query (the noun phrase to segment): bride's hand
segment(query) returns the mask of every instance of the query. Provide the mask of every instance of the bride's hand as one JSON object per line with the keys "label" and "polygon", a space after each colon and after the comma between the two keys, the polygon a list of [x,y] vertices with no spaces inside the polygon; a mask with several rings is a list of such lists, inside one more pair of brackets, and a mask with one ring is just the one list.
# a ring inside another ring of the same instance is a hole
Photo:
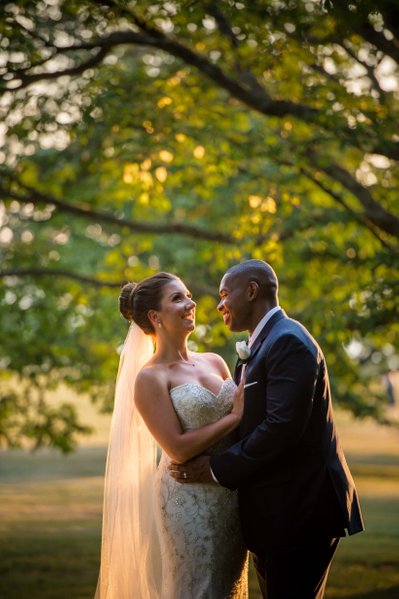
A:
{"label": "bride's hand", "polygon": [[235,392],[233,399],[233,407],[231,413],[236,416],[239,422],[241,421],[243,413],[244,407],[244,395],[245,375],[243,375],[239,384]]}

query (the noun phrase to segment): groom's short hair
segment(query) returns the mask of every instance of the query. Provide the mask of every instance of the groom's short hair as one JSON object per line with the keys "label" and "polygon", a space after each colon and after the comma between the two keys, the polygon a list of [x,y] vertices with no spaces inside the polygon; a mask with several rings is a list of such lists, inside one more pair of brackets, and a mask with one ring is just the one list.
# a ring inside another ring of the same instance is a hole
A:
{"label": "groom's short hair", "polygon": [[251,259],[235,265],[228,269],[225,274],[231,276],[240,278],[246,283],[253,281],[257,283],[261,292],[261,297],[276,297],[278,292],[278,279],[276,274],[272,267],[265,261],[255,259]]}

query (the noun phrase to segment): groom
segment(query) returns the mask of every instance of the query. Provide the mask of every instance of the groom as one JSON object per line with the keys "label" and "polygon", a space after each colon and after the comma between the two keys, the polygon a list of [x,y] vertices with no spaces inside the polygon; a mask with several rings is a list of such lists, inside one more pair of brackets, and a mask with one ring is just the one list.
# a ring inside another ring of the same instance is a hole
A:
{"label": "groom", "polygon": [[[220,455],[198,457],[185,464],[170,464],[171,474],[180,482],[209,482],[213,480],[230,489],[238,489],[242,527],[247,546],[252,553],[263,598],[271,599],[319,599],[323,597],[329,569],[340,537],[362,531],[363,523],[355,486],[337,437],[333,420],[329,381],[325,359],[317,343],[300,323],[289,318],[278,304],[278,280],[272,267],[261,260],[250,260],[229,268],[221,281],[219,310],[226,325],[233,332],[248,330],[250,355],[245,366],[245,408],[239,431],[239,441]],[[239,380],[243,366],[239,360],[234,377]]]}

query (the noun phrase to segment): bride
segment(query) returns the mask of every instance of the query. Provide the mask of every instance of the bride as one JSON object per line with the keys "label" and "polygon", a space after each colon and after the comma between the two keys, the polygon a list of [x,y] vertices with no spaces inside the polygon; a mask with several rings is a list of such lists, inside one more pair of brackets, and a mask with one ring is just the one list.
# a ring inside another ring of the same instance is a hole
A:
{"label": "bride", "polygon": [[[136,284],[130,283],[122,288],[119,303],[121,313],[131,323],[121,356],[116,386],[114,411],[112,420],[105,481],[101,563],[96,599],[244,599],[248,598],[247,581],[247,555],[241,535],[236,492],[215,484],[180,484],[169,475],[167,467],[170,459],[182,463],[201,453],[218,453],[231,445],[243,412],[243,381],[237,388],[222,358],[214,353],[197,353],[188,351],[187,340],[195,325],[195,303],[182,281],[174,275],[160,272]],[[162,455],[158,468],[156,464],[156,443],[162,448]]]}

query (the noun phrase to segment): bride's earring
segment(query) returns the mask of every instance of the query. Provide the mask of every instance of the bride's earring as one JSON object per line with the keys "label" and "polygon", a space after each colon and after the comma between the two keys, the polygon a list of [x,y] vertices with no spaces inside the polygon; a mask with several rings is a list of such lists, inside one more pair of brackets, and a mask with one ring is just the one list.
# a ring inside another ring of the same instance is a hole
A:
{"label": "bride's earring", "polygon": [[162,328],[162,324],[161,321],[157,321],[159,322],[156,324],[158,324],[158,328]]}

